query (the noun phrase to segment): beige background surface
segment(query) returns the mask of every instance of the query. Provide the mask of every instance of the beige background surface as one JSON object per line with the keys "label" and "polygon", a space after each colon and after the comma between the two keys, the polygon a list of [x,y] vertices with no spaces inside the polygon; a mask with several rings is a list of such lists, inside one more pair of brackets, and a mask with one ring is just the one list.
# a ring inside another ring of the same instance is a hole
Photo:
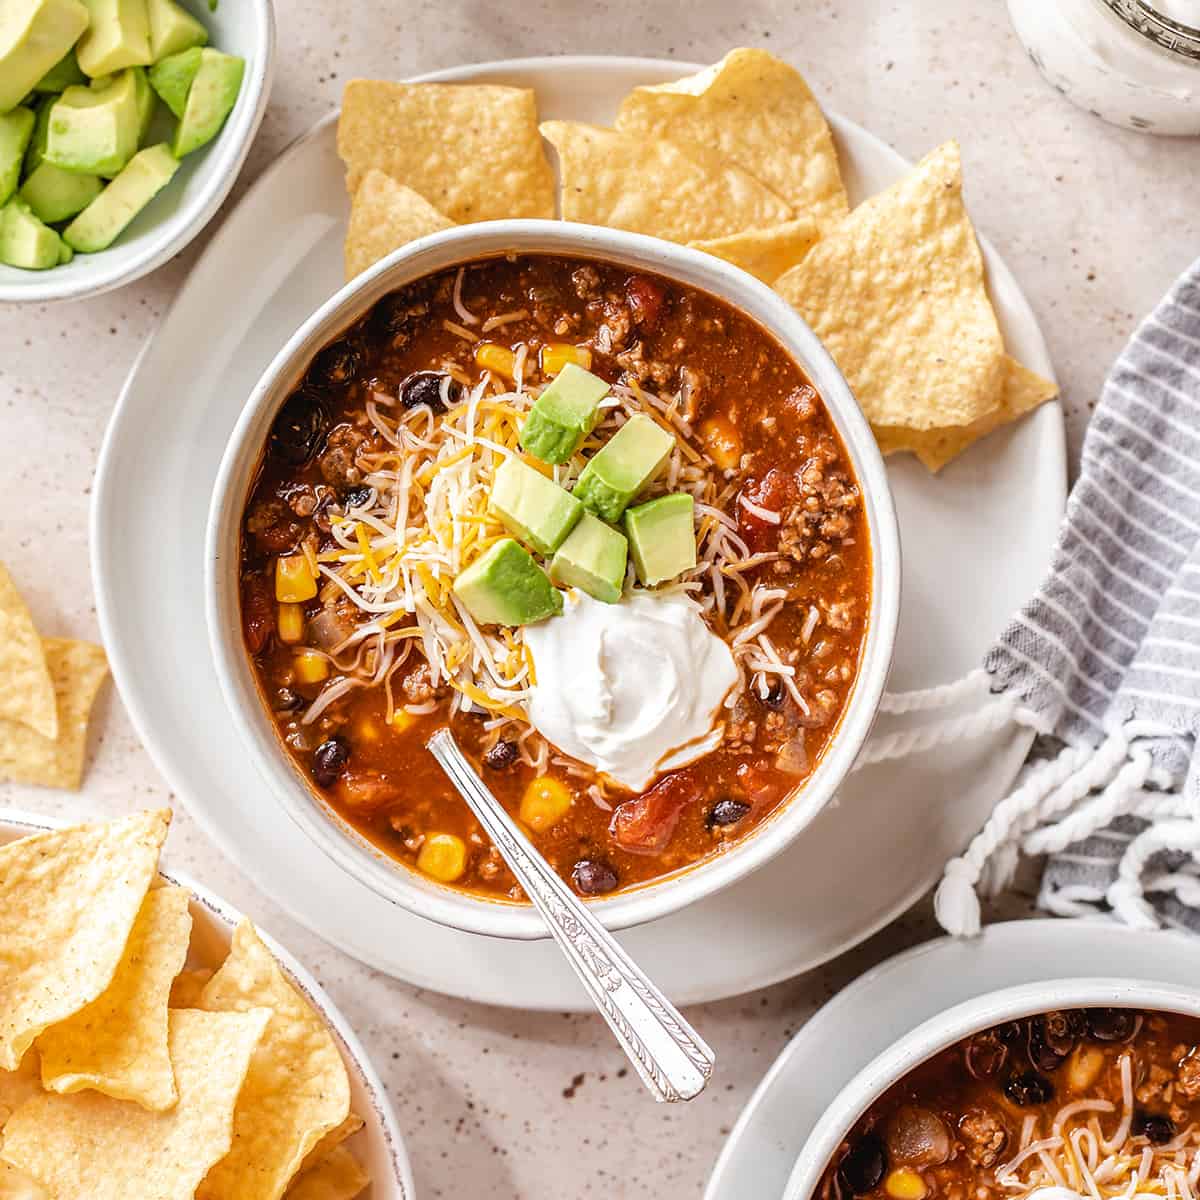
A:
{"label": "beige background surface", "polygon": [[[603,52],[712,60],[734,45],[760,43],[803,68],[822,101],[867,126],[913,159],[949,135],[961,139],[971,212],[1013,268],[1043,325],[1065,394],[1073,462],[1102,377],[1137,319],[1200,250],[1200,144],[1149,139],[1109,127],[1070,106],[1045,86],[1012,36],[1001,0],[815,3],[579,0],[409,0],[279,0],[279,65],[273,100],[237,194],[294,137],[336,105],[344,80],[356,75],[401,76],[470,61],[548,53]],[[181,811],[168,847],[176,864],[199,875],[287,943],[321,978],[363,1037],[395,1096],[423,1197],[697,1197],[722,1141],[749,1093],[788,1038],[820,1003],[870,963],[933,932],[922,910],[824,970],[756,994],[696,1009],[691,1016],[720,1053],[720,1074],[707,1094],[687,1109],[657,1109],[640,1090],[597,1018],[505,1013],[422,993],[372,974],[295,926],[228,866]],[[0,307],[0,546],[46,634],[96,636],[85,539],[91,477],[105,422],[134,357],[203,247],[203,238],[173,264],[117,294],[63,307]],[[0,784],[0,803],[58,815],[110,815],[171,797],[134,737],[116,696],[106,690],[84,793],[70,796]]]}

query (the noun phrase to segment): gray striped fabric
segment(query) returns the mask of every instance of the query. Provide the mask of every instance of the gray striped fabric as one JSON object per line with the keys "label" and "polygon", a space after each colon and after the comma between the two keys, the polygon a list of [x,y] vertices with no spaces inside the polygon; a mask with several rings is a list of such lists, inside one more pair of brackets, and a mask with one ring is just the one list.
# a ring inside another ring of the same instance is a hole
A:
{"label": "gray striped fabric", "polygon": [[[1131,754],[1144,750],[1152,766],[1122,807],[1127,814],[1069,847],[1051,857],[1043,878],[1042,901],[1057,912],[1089,911],[1111,900],[1118,872],[1140,872],[1140,886],[1161,919],[1200,927],[1200,790],[1197,743],[1200,726],[1200,261],[1196,262],[1137,331],[1111,371],[1085,439],[1080,478],[1072,493],[1049,575],[1042,588],[1014,620],[985,661],[996,691],[1014,692],[1068,744],[1099,747],[1115,737],[1128,739]],[[1170,824],[1164,837],[1144,836],[1158,821]],[[1142,853],[1132,867],[1126,860],[1135,843]]]}

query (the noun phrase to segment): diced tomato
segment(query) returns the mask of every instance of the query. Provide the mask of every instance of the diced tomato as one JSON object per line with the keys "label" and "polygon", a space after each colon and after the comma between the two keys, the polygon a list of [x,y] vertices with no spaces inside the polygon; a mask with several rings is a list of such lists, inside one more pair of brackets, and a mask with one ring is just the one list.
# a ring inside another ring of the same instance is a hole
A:
{"label": "diced tomato", "polygon": [[276,608],[270,585],[262,575],[256,574],[245,579],[242,591],[242,613],[246,645],[252,654],[257,654],[264,648],[275,630]]}
{"label": "diced tomato", "polygon": [[660,321],[666,301],[664,289],[655,281],[645,276],[633,275],[626,281],[626,294],[631,315],[635,324],[647,330],[653,330]]}
{"label": "diced tomato", "polygon": [[777,773],[772,771],[764,764],[741,763],[737,768],[736,777],[746,797],[756,808],[760,806],[767,807],[777,802],[787,792],[787,784]]}
{"label": "diced tomato", "polygon": [[[749,479],[741,492],[749,502],[757,507],[782,514],[796,499],[796,483],[793,474],[778,468],[771,468],[763,477]],[[761,519],[739,502],[738,507],[739,530],[751,549],[760,550],[772,544],[780,526]]]}
{"label": "diced tomato", "polygon": [[610,835],[620,848],[637,853],[657,853],[666,848],[686,807],[700,800],[702,791],[693,775],[688,770],[668,775],[646,793],[623,802],[617,806],[610,823]]}

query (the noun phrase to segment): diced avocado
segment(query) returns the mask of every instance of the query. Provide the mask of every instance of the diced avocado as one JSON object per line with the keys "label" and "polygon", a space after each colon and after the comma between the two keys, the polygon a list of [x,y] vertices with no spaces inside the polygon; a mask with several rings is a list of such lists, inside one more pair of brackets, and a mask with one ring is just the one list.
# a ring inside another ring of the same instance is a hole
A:
{"label": "diced avocado", "polygon": [[84,73],[94,78],[137,65],[147,65],[151,62],[149,24],[146,0],[84,0],[89,12],[90,22],[76,49],[79,64]]}
{"label": "diced avocado", "polygon": [[186,104],[171,149],[178,159],[208,143],[219,131],[235,104],[241,87],[245,66],[244,59],[205,47],[201,52],[201,64],[188,92]]}
{"label": "diced avocado", "polygon": [[173,0],[147,0],[147,9],[149,21],[151,62],[156,63],[167,57],[192,47],[205,45],[208,40],[208,32],[204,25]]}
{"label": "diced avocado", "polygon": [[37,110],[34,130],[27,148],[22,172],[26,177],[32,173],[42,161],[47,141],[50,113],[53,105],[57,97],[48,96],[42,100]]}
{"label": "diced avocado", "polygon": [[138,144],[140,145],[149,129],[154,113],[157,102],[157,97],[149,83],[147,73],[145,68],[139,66],[129,69],[134,77],[135,91],[139,115]]}
{"label": "diced avocado", "polygon": [[626,570],[628,542],[622,534],[591,514],[586,512],[555,554],[550,566],[550,577],[557,585],[577,587],[596,599],[608,603],[615,603],[620,599]]}
{"label": "diced avocado", "polygon": [[583,509],[579,501],[564,489],[516,457],[510,457],[497,469],[489,502],[489,511],[495,514],[510,531],[544,555],[554,554],[582,515]]}
{"label": "diced avocado", "polygon": [[79,67],[75,51],[71,49],[38,81],[33,90],[38,93],[56,94],[60,93],[70,86],[87,84],[87,78]]}
{"label": "diced avocado", "polygon": [[79,0],[20,0],[14,3],[6,1],[0,5],[0,114],[17,106],[42,78],[72,47],[88,25],[88,11]]}
{"label": "diced avocado", "polygon": [[68,172],[48,162],[42,162],[21,186],[19,195],[39,219],[50,224],[69,219],[87,207],[100,193],[105,185],[99,176]]}
{"label": "diced avocado", "polygon": [[675,444],[673,436],[645,414],[636,414],[590,459],[575,485],[574,495],[590,510],[609,522],[617,521],[626,507],[639,492],[652,481],[664,466]]}
{"label": "diced avocado", "polygon": [[64,265],[72,261],[74,257],[74,251],[60,238],[58,265]]}
{"label": "diced avocado", "polygon": [[180,165],[163,142],[138,152],[129,163],[72,222],[63,233],[63,239],[77,252],[92,252],[104,249],[112,243],[134,218],[172,178]]}
{"label": "diced avocado", "polygon": [[42,223],[18,197],[13,197],[0,211],[0,261],[14,267],[38,270],[59,265],[61,241],[55,230]]}
{"label": "diced avocado", "polygon": [[0,116],[0,204],[6,203],[16,189],[20,176],[22,164],[35,127],[36,117],[32,109],[19,107]]}
{"label": "diced avocado", "polygon": [[188,93],[201,66],[202,52],[199,46],[172,55],[157,62],[149,70],[149,80],[151,85],[176,118],[182,118],[186,105]]}
{"label": "diced avocado", "polygon": [[645,586],[652,586],[671,579],[696,565],[696,541],[694,527],[694,498],[688,493],[672,493],[631,508],[625,513],[624,520],[638,577]]}
{"label": "diced avocado", "polygon": [[609,385],[603,380],[573,363],[567,363],[534,403],[520,432],[521,445],[529,453],[549,464],[561,464],[567,462],[596,423],[599,403],[609,391]]}
{"label": "diced avocado", "polygon": [[562,612],[563,605],[562,594],[556,589],[528,552],[514,540],[506,538],[496,543],[457,576],[452,589],[479,624],[519,625],[528,624]]}
{"label": "diced avocado", "polygon": [[44,158],[65,170],[112,177],[121,171],[137,150],[143,112],[140,106],[137,76],[131,69],[119,74],[106,88],[71,87],[52,105]]}

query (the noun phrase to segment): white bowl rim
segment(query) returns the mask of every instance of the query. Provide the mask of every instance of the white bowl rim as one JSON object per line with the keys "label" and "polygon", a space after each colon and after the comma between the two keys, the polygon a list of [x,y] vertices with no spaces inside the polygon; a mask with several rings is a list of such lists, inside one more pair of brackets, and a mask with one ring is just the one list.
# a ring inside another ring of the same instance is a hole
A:
{"label": "white bowl rim", "polygon": [[205,546],[205,604],[213,659],[222,692],[256,766],[287,813],[328,857],[379,895],[426,919],[466,932],[528,941],[549,936],[541,918],[531,907],[487,900],[432,882],[383,854],[318,799],[279,744],[277,733],[261,702],[239,632],[236,553],[223,562],[225,548],[234,546],[247,490],[273,415],[313,353],[361,315],[383,294],[431,272],[505,251],[573,254],[607,259],[659,273],[715,295],[755,320],[799,362],[823,399],[848,452],[863,492],[872,552],[872,601],[859,674],[835,737],[801,790],[732,849],[666,878],[588,905],[610,931],[657,919],[724,888],[781,852],[828,802],[851,767],[870,730],[890,669],[900,606],[900,543],[895,509],[883,461],[870,428],[841,373],[813,331],[787,303],[763,283],[721,259],[660,239],[613,229],[554,220],[511,220],[459,226],[408,243],[344,286],[300,326],[267,367],[249,397],[227,445],[214,486]]}
{"label": "white bowl rim", "polygon": [[[120,242],[90,257],[97,265],[84,276],[51,270],[22,272],[20,283],[6,283],[0,278],[0,302],[43,303],[73,300],[100,295],[140,279],[183,250],[210,222],[234,186],[247,157],[267,107],[275,70],[276,30],[273,0],[240,0],[252,13],[256,59],[243,84],[248,101],[239,104],[211,147],[203,167],[205,180],[187,206],[163,221],[160,237],[152,238],[139,253],[121,253]],[[100,266],[102,256],[113,254],[110,265]]]}
{"label": "white bowl rim", "polygon": [[1200,992],[1160,982],[1102,976],[1089,976],[1037,981],[988,992],[960,1003],[914,1027],[868,1063],[833,1097],[801,1148],[782,1200],[809,1200],[843,1138],[876,1099],[922,1063],[971,1034],[1010,1020],[1059,1009],[1107,1007],[1174,1013],[1200,1018]]}
{"label": "white bowl rim", "polygon": [[[363,1084],[384,1134],[396,1184],[401,1188],[398,1200],[413,1200],[415,1192],[411,1166],[397,1118],[386,1089],[358,1036],[318,981],[290,951],[255,922],[255,929],[295,985],[327,1023]],[[158,873],[162,878],[187,890],[193,899],[232,932],[244,918],[244,914],[188,874],[160,864]],[[75,822],[17,809],[0,808],[0,827],[25,828],[31,834],[67,827]],[[379,1180],[372,1180],[372,1187],[378,1186]]]}

